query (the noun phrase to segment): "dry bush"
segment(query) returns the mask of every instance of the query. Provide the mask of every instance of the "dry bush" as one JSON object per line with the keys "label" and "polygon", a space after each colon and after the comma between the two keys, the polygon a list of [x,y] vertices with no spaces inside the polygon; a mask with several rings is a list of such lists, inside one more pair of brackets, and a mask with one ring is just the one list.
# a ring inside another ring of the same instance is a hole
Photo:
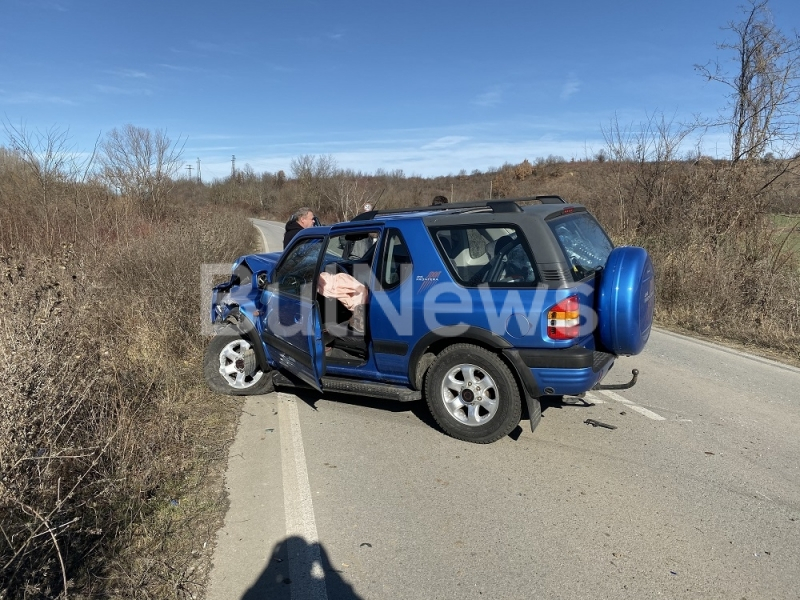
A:
{"label": "dry bush", "polygon": [[59,260],[41,259],[33,261],[7,255],[2,256],[3,278],[0,287],[6,308],[0,316],[0,392],[4,400],[0,412],[0,498],[3,535],[0,539],[0,597],[55,597],[102,533],[103,520],[97,523],[95,498],[103,489],[96,486],[98,470],[113,436],[107,429],[112,404],[98,368],[100,353],[81,324],[85,316],[79,283],[66,273],[72,258],[68,253]]}
{"label": "dry bush", "polygon": [[518,180],[523,181],[534,173],[533,167],[527,159],[526,159],[514,168],[514,177]]}
{"label": "dry bush", "polygon": [[82,246],[62,241],[57,254],[35,253],[18,246],[0,256],[0,286],[5,308],[0,317],[0,466],[0,598],[54,598],[68,589],[71,598],[93,595],[120,597],[195,597],[201,592],[209,557],[203,543],[211,540],[219,521],[222,488],[219,472],[236,415],[236,403],[225,404],[207,392],[200,376],[203,339],[198,326],[201,263],[226,261],[253,248],[253,231],[246,219],[229,214],[224,221],[201,211],[178,222],[158,224],[132,215],[126,222],[118,221],[101,254],[84,238]]}
{"label": "dry bush", "polygon": [[800,359],[800,314],[797,308],[796,292],[800,283],[800,269],[796,252],[785,244],[768,211],[776,193],[767,184],[779,176],[781,166],[752,161],[733,164],[722,161],[674,161],[668,165],[632,162],[605,165],[606,185],[616,202],[607,201],[595,207],[600,218],[610,229],[616,242],[642,245],[650,252],[656,269],[657,289],[657,321],[664,325],[776,350],[793,359]]}

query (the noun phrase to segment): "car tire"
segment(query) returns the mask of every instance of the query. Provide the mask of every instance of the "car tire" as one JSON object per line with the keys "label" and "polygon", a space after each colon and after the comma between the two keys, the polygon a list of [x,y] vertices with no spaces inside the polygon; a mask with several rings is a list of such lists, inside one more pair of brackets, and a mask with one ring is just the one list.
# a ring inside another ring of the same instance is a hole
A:
{"label": "car tire", "polygon": [[507,435],[519,424],[522,414],[520,392],[516,381],[509,368],[499,356],[480,347],[468,344],[455,344],[442,351],[436,358],[426,374],[425,395],[430,412],[443,431],[454,438],[475,443],[491,443]]}
{"label": "car tire", "polygon": [[204,357],[204,377],[210,389],[221,394],[239,396],[265,394],[274,390],[271,373],[262,369],[258,364],[258,359],[250,342],[233,326],[228,326],[217,333],[207,346]]}

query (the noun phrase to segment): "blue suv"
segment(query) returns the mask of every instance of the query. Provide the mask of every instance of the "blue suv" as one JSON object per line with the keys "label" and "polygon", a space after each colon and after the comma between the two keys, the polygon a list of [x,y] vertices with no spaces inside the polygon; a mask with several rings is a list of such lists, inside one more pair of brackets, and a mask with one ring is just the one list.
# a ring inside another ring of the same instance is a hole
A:
{"label": "blue suv", "polygon": [[508,200],[492,200],[367,212],[348,222],[302,230],[283,252],[243,256],[234,263],[230,281],[214,287],[211,319],[218,331],[206,350],[204,373],[210,389],[230,395],[262,394],[282,385],[404,401],[424,400],[444,433],[469,442],[490,443],[508,434],[520,423],[524,399],[533,431],[541,418],[540,397],[576,395],[598,387],[618,356],[639,354],[648,340],[654,311],[654,271],[646,250],[636,247],[615,247],[596,219],[582,205],[565,203],[558,195]]}

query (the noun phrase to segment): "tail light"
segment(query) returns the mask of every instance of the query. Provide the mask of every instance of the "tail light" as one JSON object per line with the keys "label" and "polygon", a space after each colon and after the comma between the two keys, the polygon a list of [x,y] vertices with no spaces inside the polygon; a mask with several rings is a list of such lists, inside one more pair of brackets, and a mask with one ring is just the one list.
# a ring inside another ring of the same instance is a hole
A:
{"label": "tail light", "polygon": [[576,294],[565,299],[553,306],[548,310],[547,333],[550,338],[556,340],[566,340],[576,338],[579,334],[580,323],[579,314],[579,300]]}

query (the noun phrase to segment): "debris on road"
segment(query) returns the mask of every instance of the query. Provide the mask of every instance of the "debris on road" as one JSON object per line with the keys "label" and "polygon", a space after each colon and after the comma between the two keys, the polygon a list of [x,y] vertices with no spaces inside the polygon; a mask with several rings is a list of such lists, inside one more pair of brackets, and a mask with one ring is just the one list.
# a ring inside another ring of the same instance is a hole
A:
{"label": "debris on road", "polygon": [[612,430],[617,429],[617,426],[609,424],[593,419],[586,419],[583,423],[591,425],[594,427],[600,427],[610,429]]}

